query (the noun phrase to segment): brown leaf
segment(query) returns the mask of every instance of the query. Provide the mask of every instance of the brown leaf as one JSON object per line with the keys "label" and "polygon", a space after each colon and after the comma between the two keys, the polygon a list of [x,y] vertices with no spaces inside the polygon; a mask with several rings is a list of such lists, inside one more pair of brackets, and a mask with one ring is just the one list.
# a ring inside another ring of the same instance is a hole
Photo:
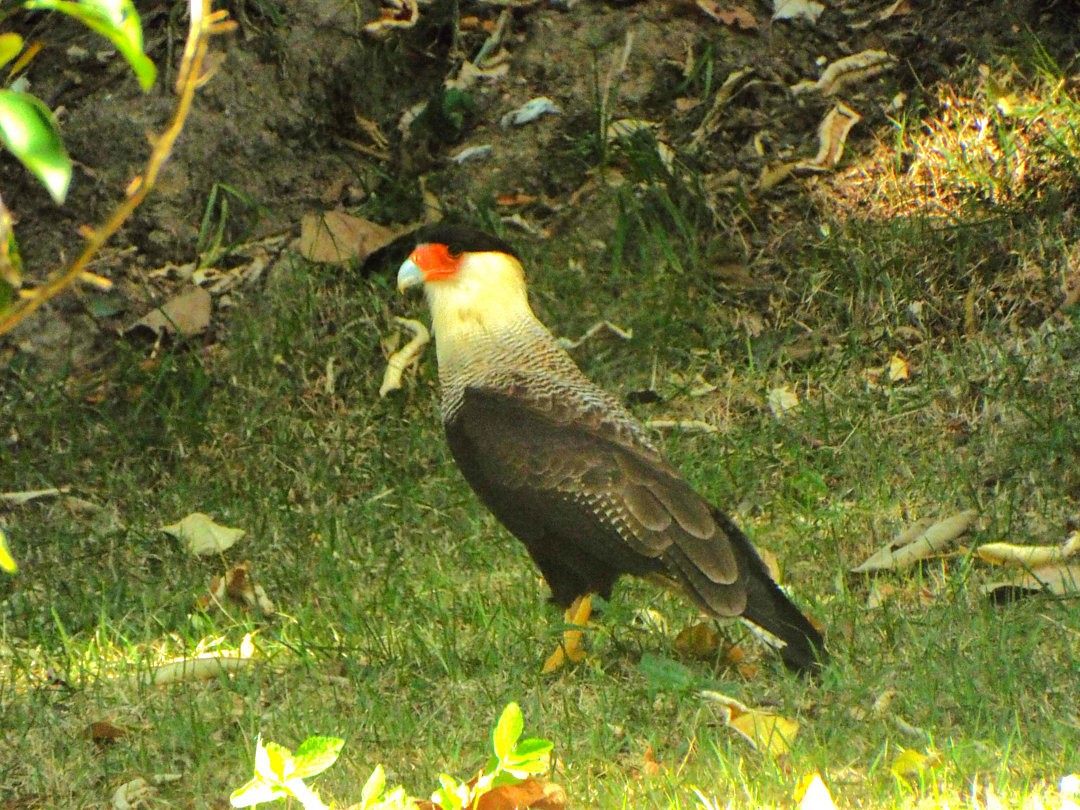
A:
{"label": "brown leaf", "polygon": [[734,8],[722,8],[717,0],[695,0],[697,7],[704,13],[713,20],[727,26],[743,30],[756,30],[758,26],[755,16],[745,8],[738,6]]}
{"label": "brown leaf", "polygon": [[342,263],[354,260],[363,260],[372,253],[390,243],[398,235],[397,231],[338,210],[321,213],[309,213],[302,218],[298,247],[302,256],[311,261],[325,263]]}
{"label": "brown leaf", "polygon": [[646,748],[643,757],[642,770],[645,775],[651,777],[661,774],[664,770],[663,764],[655,758],[655,752],[651,746]]}
{"label": "brown leaf", "polygon": [[500,786],[481,796],[476,805],[477,810],[524,810],[528,808],[534,810],[564,810],[567,803],[566,791],[557,784],[534,778],[529,778],[518,784]]}
{"label": "brown leaf", "polygon": [[98,745],[108,745],[114,743],[121,738],[129,734],[127,730],[117,726],[107,721],[97,721],[90,724],[84,731],[85,736]]}
{"label": "brown leaf", "polygon": [[219,605],[227,599],[248,608],[255,608],[268,617],[276,612],[276,608],[261,585],[254,582],[250,574],[250,561],[244,561],[231,569],[223,576],[213,578],[210,585],[209,592],[198,600],[198,606],[204,610],[215,604]]}
{"label": "brown leaf", "polygon": [[520,205],[527,205],[537,201],[537,196],[519,192],[517,193],[511,193],[501,194],[497,196],[496,201],[497,205],[504,207],[508,207]]}
{"label": "brown leaf", "polygon": [[720,636],[709,623],[700,622],[683,629],[677,636],[674,643],[675,649],[686,656],[704,660],[711,660],[715,657],[720,644]]}
{"label": "brown leaf", "polygon": [[130,332],[137,329],[149,329],[155,336],[179,334],[189,336],[200,334],[209,326],[212,307],[211,295],[205,290],[197,287],[189,291],[173,297],[162,306],[148,313],[129,327],[125,332]]}
{"label": "brown leaf", "polygon": [[378,39],[385,39],[394,29],[414,28],[419,18],[419,9],[417,0],[389,0],[389,5],[379,9],[380,19],[366,24],[363,28],[364,33]]}

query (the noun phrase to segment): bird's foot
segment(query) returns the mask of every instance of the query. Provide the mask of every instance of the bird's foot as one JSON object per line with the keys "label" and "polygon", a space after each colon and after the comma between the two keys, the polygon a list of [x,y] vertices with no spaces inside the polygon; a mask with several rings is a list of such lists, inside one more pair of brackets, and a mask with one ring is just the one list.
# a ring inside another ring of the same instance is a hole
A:
{"label": "bird's foot", "polygon": [[[542,674],[549,674],[557,671],[565,666],[567,662],[576,663],[584,659],[586,654],[581,645],[583,631],[579,629],[565,630],[563,639],[559,646],[547,659],[542,669]],[[591,595],[578,596],[564,614],[565,623],[577,627],[585,627],[591,614]]]}

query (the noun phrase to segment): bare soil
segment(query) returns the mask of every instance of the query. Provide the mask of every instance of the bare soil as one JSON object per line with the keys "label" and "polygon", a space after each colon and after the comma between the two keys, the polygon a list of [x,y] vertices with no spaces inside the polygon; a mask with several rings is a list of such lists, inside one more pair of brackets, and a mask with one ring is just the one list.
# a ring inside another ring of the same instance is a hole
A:
{"label": "bare soil", "polygon": [[[847,142],[847,162],[872,147],[875,137],[888,137],[888,118],[904,105],[934,114],[935,83],[1036,38],[1060,64],[1068,64],[1076,45],[1076,4],[1068,2],[832,3],[817,20],[771,21],[766,3],[703,4],[717,12],[741,9],[756,21],[752,30],[717,22],[692,2],[670,0],[630,3],[524,3],[514,6],[503,42],[510,64],[503,77],[479,79],[460,109],[402,124],[406,111],[442,95],[444,84],[474,58],[505,6],[490,3],[423,5],[417,25],[376,41],[361,30],[380,15],[373,3],[338,0],[250,0],[225,4],[240,27],[235,36],[215,42],[222,56],[203,91],[161,183],[94,267],[118,285],[107,306],[88,306],[95,293],[77,290],[16,335],[22,351],[81,367],[98,356],[97,347],[169,294],[191,274],[153,271],[206,260],[223,198],[229,205],[219,243],[248,243],[270,235],[295,236],[304,213],[344,207],[390,225],[448,213],[478,219],[501,217],[524,239],[565,236],[587,244],[610,236],[612,211],[592,202],[595,183],[619,181],[596,173],[604,126],[613,119],[645,120],[702,181],[700,190],[731,241],[757,253],[780,249],[785,221],[807,219],[809,182],[788,183],[757,196],[752,191],[766,165],[816,153],[818,122],[838,100],[863,116]],[[79,246],[78,226],[103,220],[146,160],[148,133],[161,129],[173,108],[172,81],[186,26],[183,2],[141,3],[148,53],[162,69],[157,87],[143,95],[121,59],[97,37],[56,14],[26,15],[23,34],[46,45],[27,73],[33,91],[56,109],[77,168],[68,203],[58,208],[10,157],[0,162],[0,189],[17,218],[17,232],[31,282],[72,257]],[[831,96],[791,94],[790,86],[819,77],[826,63],[869,49],[886,51],[896,60],[891,69]],[[693,140],[724,78],[746,67],[752,70],[706,139]],[[500,126],[504,114],[541,95],[552,100],[561,112],[522,126]],[[450,155],[477,145],[491,145],[490,155],[458,165]],[[214,259],[226,265],[251,258],[241,249]],[[733,202],[732,187],[757,198],[750,206]]]}

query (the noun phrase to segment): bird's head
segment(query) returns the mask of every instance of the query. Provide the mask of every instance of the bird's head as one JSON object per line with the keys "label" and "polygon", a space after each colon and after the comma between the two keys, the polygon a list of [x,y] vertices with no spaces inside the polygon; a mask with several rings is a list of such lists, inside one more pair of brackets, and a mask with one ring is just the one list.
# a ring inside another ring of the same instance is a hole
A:
{"label": "bird's head", "polygon": [[442,346],[456,335],[498,331],[502,327],[533,316],[528,303],[523,267],[513,248],[501,239],[485,232],[464,226],[437,224],[417,231],[417,246],[400,268],[397,277],[398,290],[403,292],[412,287],[422,286],[431,312],[437,341]]}

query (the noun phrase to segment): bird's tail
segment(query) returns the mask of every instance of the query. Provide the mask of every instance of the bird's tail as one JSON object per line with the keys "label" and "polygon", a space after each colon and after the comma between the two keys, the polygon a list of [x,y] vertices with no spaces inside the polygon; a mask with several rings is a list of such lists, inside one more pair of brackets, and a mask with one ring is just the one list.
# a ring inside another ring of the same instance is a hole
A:
{"label": "bird's tail", "polygon": [[786,645],[779,652],[785,664],[791,670],[802,673],[815,673],[829,660],[822,635],[790,600],[773,580],[757,552],[736,525],[718,510],[714,510],[714,517],[725,530],[738,556],[740,568],[744,573],[747,598],[742,617],[776,637]]}

